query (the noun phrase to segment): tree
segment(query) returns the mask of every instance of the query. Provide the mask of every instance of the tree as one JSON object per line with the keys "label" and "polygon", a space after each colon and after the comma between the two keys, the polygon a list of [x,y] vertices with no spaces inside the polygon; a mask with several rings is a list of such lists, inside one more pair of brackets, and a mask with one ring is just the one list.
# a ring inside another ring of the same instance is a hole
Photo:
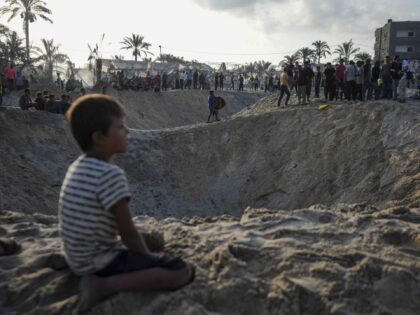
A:
{"label": "tree", "polygon": [[255,62],[255,64],[258,75],[263,76],[261,75],[267,74],[269,70],[272,63],[267,61],[261,60],[262,61]]}
{"label": "tree", "polygon": [[299,60],[299,57],[296,53],[291,55],[286,55],[283,60],[283,61],[280,62],[280,65],[288,64],[291,65],[295,64],[295,62]]}
{"label": "tree", "polygon": [[0,53],[1,57],[5,59],[11,63],[15,63],[19,61],[25,61],[25,49],[23,45],[23,40],[19,37],[17,33],[13,31],[8,31],[4,36],[4,41],[0,42]]}
{"label": "tree", "polygon": [[88,62],[89,62],[88,67],[89,71],[93,71],[93,74],[97,84],[101,80],[102,62],[102,54],[101,49],[103,41],[105,37],[105,32],[101,37],[99,41],[99,43],[95,43],[95,45],[92,45],[88,44],[89,51]]}
{"label": "tree", "polygon": [[318,59],[317,61],[319,65],[320,64],[321,58],[326,58],[326,54],[331,55],[330,48],[328,44],[324,41],[319,40],[312,43],[312,44],[315,48],[315,52],[314,52]]}
{"label": "tree", "polygon": [[344,42],[340,45],[338,45],[336,49],[335,48],[334,53],[340,56],[340,58],[344,58],[346,63],[347,62],[351,59],[351,56],[358,52],[361,49],[359,48],[355,48],[351,38],[350,41],[346,42]]}
{"label": "tree", "polygon": [[227,69],[226,64],[225,62],[222,62],[219,68],[219,72],[225,73]]}
{"label": "tree", "polygon": [[41,61],[44,65],[48,75],[48,78],[51,82],[53,79],[53,74],[54,68],[61,64],[66,63],[69,59],[67,55],[63,54],[59,51],[59,45],[55,45],[53,39],[48,40],[46,39],[41,39],[42,44],[42,48],[35,48],[38,54],[38,58],[37,61]]}
{"label": "tree", "polygon": [[143,41],[144,40],[144,36],[133,34],[132,33],[131,37],[125,37],[121,43],[121,44],[125,45],[120,49],[127,49],[127,50],[131,49],[133,50],[132,54],[137,62],[139,56],[140,58],[142,53],[147,57],[147,53],[148,54],[154,55],[149,50],[149,46],[150,48],[151,44]]}
{"label": "tree", "polygon": [[51,10],[46,7],[46,3],[41,0],[5,0],[6,5],[0,9],[0,14],[10,14],[8,21],[9,22],[18,15],[23,19],[23,27],[26,39],[26,61],[30,63],[30,54],[29,31],[29,24],[35,22],[38,17],[48,22],[53,23],[51,19],[47,16],[52,14]]}
{"label": "tree", "polygon": [[253,62],[249,62],[251,63],[245,65],[244,70],[244,75],[247,76],[250,74],[251,76],[257,71],[256,64],[258,63],[254,62],[256,63]]}
{"label": "tree", "polygon": [[161,54],[160,56],[156,58],[156,60],[161,62],[176,63],[184,63],[186,62],[183,57],[173,56],[175,55],[169,54]]}
{"label": "tree", "polygon": [[372,60],[372,56],[369,53],[365,52],[360,52],[355,55],[355,59],[358,61],[366,61],[368,59]]}
{"label": "tree", "polygon": [[302,59],[303,63],[304,62],[310,58],[311,58],[315,55],[315,51],[311,49],[308,47],[304,47],[300,49],[295,53],[297,55],[298,59]]}

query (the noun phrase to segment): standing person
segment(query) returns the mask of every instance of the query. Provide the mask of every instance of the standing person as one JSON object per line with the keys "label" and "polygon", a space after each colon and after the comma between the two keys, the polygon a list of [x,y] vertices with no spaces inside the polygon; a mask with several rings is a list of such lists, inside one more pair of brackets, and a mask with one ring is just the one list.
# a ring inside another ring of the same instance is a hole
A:
{"label": "standing person", "polygon": [[392,62],[390,72],[391,70],[392,86],[392,96],[394,100],[397,100],[397,96],[398,96],[397,90],[400,78],[401,78],[402,65],[400,59],[398,55],[397,54],[394,58],[394,61]]}
{"label": "standing person", "polygon": [[244,89],[244,78],[242,74],[240,74],[239,79],[239,86],[238,90],[241,91],[245,90]]}
{"label": "standing person", "polygon": [[16,74],[16,70],[14,64],[12,63],[7,67],[5,68],[4,72],[7,84],[7,88],[9,93],[15,89]]}
{"label": "standing person", "polygon": [[392,98],[392,85],[391,70],[390,57],[386,55],[385,61],[386,62],[382,65],[380,79],[381,77],[382,83],[382,97],[387,99]]}
{"label": "standing person", "polygon": [[318,66],[315,68],[317,69],[315,75],[314,80],[315,94],[315,98],[319,98],[320,96],[320,90],[322,78],[321,68],[322,67]]}
{"label": "standing person", "polygon": [[298,81],[299,73],[301,69],[301,65],[300,67],[299,62],[295,62],[294,68],[293,71],[294,74],[293,75],[294,88],[296,93],[296,96],[298,96]]}
{"label": "standing person", "polygon": [[219,75],[219,82],[220,90],[223,90],[224,88],[224,79],[225,77],[223,73],[221,72]]}
{"label": "standing person", "polygon": [[345,84],[345,75],[346,67],[344,64],[344,59],[340,59],[339,65],[337,65],[335,70],[336,74],[337,84],[336,95],[336,99],[344,100],[343,99],[344,95],[347,99],[347,90]]}
{"label": "standing person", "polygon": [[193,89],[197,89],[198,85],[198,79],[199,77],[198,72],[195,68],[195,70],[193,74]]}
{"label": "standing person", "polygon": [[372,77],[372,70],[371,59],[367,59],[366,62],[366,63],[363,68],[364,70],[364,74],[363,93],[364,99],[369,100],[371,100],[373,92]]}
{"label": "standing person", "polygon": [[163,72],[162,79],[162,89],[163,91],[167,91],[168,85],[168,77],[166,72]]}
{"label": "standing person", "polygon": [[309,73],[307,70],[308,65],[305,61],[303,69],[300,65],[299,67],[298,78],[297,77],[298,93],[298,103],[299,105],[303,105],[307,104],[307,102],[306,98],[307,94],[306,91],[309,78]]}
{"label": "standing person", "polygon": [[406,91],[407,87],[409,70],[409,66],[407,65],[406,64],[401,72],[401,78],[399,79],[398,88],[398,95],[400,102],[404,103],[406,100]]}
{"label": "standing person", "polygon": [[97,94],[79,98],[71,107],[66,115],[73,135],[82,152],[81,156],[74,161],[68,169],[61,188],[58,206],[59,220],[59,228],[66,260],[71,269],[76,275],[81,277],[80,286],[79,312],[84,313],[102,300],[114,294],[131,291],[174,290],[192,282],[194,268],[181,258],[176,258],[161,254],[152,254],[143,234],[139,233],[131,217],[129,203],[131,195],[125,172],[111,161],[114,155],[127,153],[129,131],[124,122],[125,113],[122,106],[113,97]]}
{"label": "standing person", "polygon": [[193,75],[191,71],[188,71],[187,74],[187,80],[186,87],[189,89],[191,89],[193,79]]}
{"label": "standing person", "polygon": [[328,61],[326,69],[324,71],[325,80],[324,89],[325,100],[328,101],[326,100],[333,101],[336,96],[335,86],[336,84],[336,70],[331,66],[333,65],[329,62]]}
{"label": "standing person", "polygon": [[214,95],[214,91],[209,91],[208,102],[209,114],[208,118],[207,123],[210,123],[210,119],[214,116],[216,119],[216,121],[220,121],[220,119],[218,117],[218,111],[216,107],[216,99]]}
{"label": "standing person", "polygon": [[235,89],[235,85],[234,80],[235,80],[234,73],[232,73],[231,76],[231,89],[234,90]]}
{"label": "standing person", "polygon": [[175,89],[180,89],[180,75],[179,70],[176,70],[175,75]]}
{"label": "standing person", "polygon": [[363,61],[357,61],[357,66],[356,81],[356,85],[357,97],[355,97],[361,101],[364,101],[363,85],[364,83],[364,65]]}
{"label": "standing person", "polygon": [[355,61],[350,61],[349,65],[347,65],[345,72],[345,79],[347,90],[347,100],[349,101],[354,100],[352,101],[356,100],[357,91],[356,88],[357,68],[354,62]]}
{"label": "standing person", "polygon": [[285,105],[282,107],[288,106],[288,102],[290,98],[290,94],[289,87],[290,81],[289,83],[288,69],[286,65],[280,77],[280,95],[279,97],[277,106],[280,107],[283,96],[286,94],[286,98]]}
{"label": "standing person", "polygon": [[185,76],[185,70],[183,70],[179,75],[180,87],[183,91],[184,88]]}
{"label": "standing person", "polygon": [[308,65],[307,68],[308,79],[306,87],[306,93],[307,101],[309,104],[310,100],[311,93],[312,87],[312,82],[314,77],[314,73],[310,64],[309,61],[306,61]]}
{"label": "standing person", "polygon": [[215,82],[214,87],[215,85],[215,90],[216,92],[219,86],[219,75],[217,72],[215,75]]}
{"label": "standing person", "polygon": [[378,100],[380,96],[380,91],[378,83],[380,76],[381,69],[380,68],[380,62],[378,61],[376,61],[374,67],[372,68],[371,75],[371,85],[375,96],[375,100]]}

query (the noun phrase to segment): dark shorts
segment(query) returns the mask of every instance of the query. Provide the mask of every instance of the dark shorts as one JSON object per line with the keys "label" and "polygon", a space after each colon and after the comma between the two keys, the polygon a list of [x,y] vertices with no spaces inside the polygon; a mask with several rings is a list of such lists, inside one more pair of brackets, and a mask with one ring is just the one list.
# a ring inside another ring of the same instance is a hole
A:
{"label": "dark shorts", "polygon": [[187,263],[179,257],[171,257],[164,255],[156,256],[143,253],[139,253],[128,250],[121,251],[121,253],[117,255],[111,263],[103,269],[95,273],[97,275],[103,277],[111,276],[124,273],[128,273],[136,271],[144,270],[152,268],[161,268],[170,270],[174,271],[182,269],[186,267]]}

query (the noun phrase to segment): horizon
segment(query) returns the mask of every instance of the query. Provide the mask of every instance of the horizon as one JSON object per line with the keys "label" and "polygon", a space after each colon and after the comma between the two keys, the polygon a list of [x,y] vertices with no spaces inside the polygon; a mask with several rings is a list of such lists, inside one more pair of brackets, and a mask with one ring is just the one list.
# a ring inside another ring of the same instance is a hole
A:
{"label": "horizon", "polygon": [[[55,0],[46,0],[46,5],[52,12],[53,24],[39,19],[30,25],[30,43],[40,47],[40,38],[53,39],[56,44],[60,44],[60,51],[68,55],[76,67],[85,67],[89,53],[88,44],[93,45],[99,42],[101,35],[105,34],[102,49],[102,58],[110,59],[117,55],[123,56],[125,60],[133,60],[131,51],[120,49],[123,38],[133,33],[143,35],[145,41],[152,44],[150,51],[154,54],[153,59],[159,55],[159,44],[163,53],[211,64],[242,64],[258,60],[265,60],[277,65],[282,61],[285,55],[290,55],[303,47],[311,47],[313,42],[317,40],[327,41],[332,51],[340,44],[351,39],[361,52],[367,52],[372,55],[374,43],[374,31],[385,24],[390,17],[395,21],[415,20],[420,14],[420,7],[415,5],[416,0],[403,0],[398,4],[399,12],[387,8],[394,4],[390,0],[365,2],[360,0],[344,1],[274,0],[246,1],[198,0],[181,0],[177,2],[158,0],[154,2],[121,0],[118,7],[112,7],[97,0],[86,1],[74,0],[69,6]],[[18,17],[7,23],[8,15],[0,16],[0,22],[19,34],[23,39],[22,20]],[[92,15],[100,7],[100,19],[95,17],[96,24],[92,27]],[[335,59],[333,55],[322,60],[326,62]],[[78,21],[73,26],[70,21]],[[1,0],[0,6],[5,5]],[[149,14],[142,14],[145,10]]]}

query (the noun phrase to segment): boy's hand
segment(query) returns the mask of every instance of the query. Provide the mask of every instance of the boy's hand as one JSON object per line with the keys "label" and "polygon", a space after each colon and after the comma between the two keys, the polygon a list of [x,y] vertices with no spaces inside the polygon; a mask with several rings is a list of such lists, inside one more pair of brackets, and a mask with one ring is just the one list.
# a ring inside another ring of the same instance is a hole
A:
{"label": "boy's hand", "polygon": [[115,216],[119,232],[121,236],[122,241],[130,250],[143,253],[150,253],[150,252],[142,236],[138,232],[132,220],[131,214],[129,209],[128,198],[123,198],[116,203],[111,209]]}

